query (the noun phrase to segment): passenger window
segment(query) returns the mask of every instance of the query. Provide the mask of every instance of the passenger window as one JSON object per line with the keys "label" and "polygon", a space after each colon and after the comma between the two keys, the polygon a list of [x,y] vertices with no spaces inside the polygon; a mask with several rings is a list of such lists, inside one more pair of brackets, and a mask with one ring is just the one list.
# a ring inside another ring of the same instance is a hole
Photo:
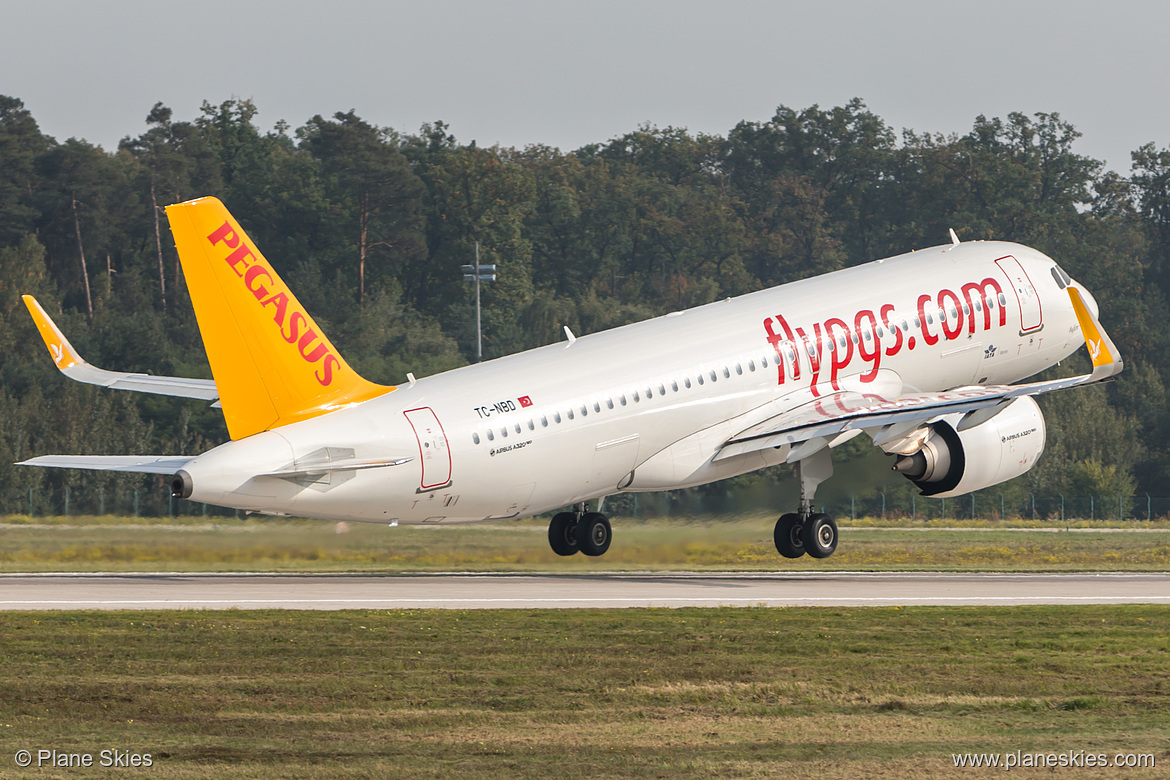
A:
{"label": "passenger window", "polygon": [[480,444],[481,440],[479,434],[473,432],[473,436],[472,436],[474,444]]}
{"label": "passenger window", "polygon": [[677,381],[678,380],[672,380],[671,384],[672,390],[673,392],[677,392],[679,391],[679,387]]}
{"label": "passenger window", "polygon": [[725,366],[724,368],[723,366],[723,375],[726,379],[730,377],[730,373],[729,368]]}
{"label": "passenger window", "polygon": [[767,356],[763,356],[761,360],[761,366],[766,369],[769,365],[769,364]]}
{"label": "passenger window", "polygon": [[547,427],[548,425],[548,421],[547,416],[542,415],[541,419],[541,423],[542,427]]}
{"label": "passenger window", "polygon": [[612,398],[607,398],[607,408],[611,410],[615,408],[614,403]]}
{"label": "passenger window", "polygon": [[505,438],[509,437],[508,436],[508,431],[506,427],[502,428],[501,429],[501,436]]}
{"label": "passenger window", "polygon": [[574,413],[572,409],[569,409],[566,414],[567,418],[567,419],[571,420],[575,419]]}
{"label": "passenger window", "polygon": [[665,386],[664,384],[660,384],[658,390],[659,388],[659,394],[661,395],[665,395],[666,389],[665,391]]}
{"label": "passenger window", "polygon": [[710,380],[714,383],[715,382],[717,382],[717,375],[716,371],[712,370],[709,373]]}
{"label": "passenger window", "polygon": [[587,416],[588,412],[588,409],[586,405],[582,405],[582,407],[580,407],[580,412],[583,417]]}
{"label": "passenger window", "polygon": [[704,383],[704,379],[702,373],[698,374],[697,379],[699,385],[703,385]]}
{"label": "passenger window", "polygon": [[638,392],[634,390],[633,397],[633,401],[636,403],[640,402],[640,396]]}
{"label": "passenger window", "polygon": [[560,416],[559,412],[555,412],[554,415],[554,422],[558,424],[562,422],[561,416]]}
{"label": "passenger window", "polygon": [[486,436],[489,441],[494,441],[494,435],[493,431],[489,429],[489,430],[486,431]]}
{"label": "passenger window", "polygon": [[692,386],[691,381],[689,377],[685,377],[684,380],[684,384],[685,388],[690,389]]}
{"label": "passenger window", "polygon": [[528,419],[527,424],[528,428],[530,431],[535,429],[535,425],[533,419]]}
{"label": "passenger window", "polygon": [[623,394],[619,396],[620,403],[623,407],[627,405],[627,400],[626,396]]}
{"label": "passenger window", "polygon": [[515,433],[519,434],[523,431],[522,430],[520,423],[516,423],[514,427],[515,431]]}
{"label": "passenger window", "polygon": [[1007,303],[1006,296],[1001,292],[998,297],[1000,305],[1006,307]]}
{"label": "passenger window", "polygon": [[749,372],[755,372],[756,370],[756,366],[754,360],[749,360],[748,365]]}

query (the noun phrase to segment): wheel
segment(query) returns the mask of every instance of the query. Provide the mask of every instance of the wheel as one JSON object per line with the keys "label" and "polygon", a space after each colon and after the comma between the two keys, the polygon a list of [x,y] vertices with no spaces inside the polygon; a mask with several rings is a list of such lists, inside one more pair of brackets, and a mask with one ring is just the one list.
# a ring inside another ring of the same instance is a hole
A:
{"label": "wheel", "polygon": [[582,518],[577,528],[577,542],[580,549],[586,556],[600,556],[608,550],[612,539],[612,531],[608,519],[600,513],[587,513]]}
{"label": "wheel", "polygon": [[551,548],[557,554],[563,556],[571,556],[579,551],[579,546],[577,538],[577,516],[569,512],[563,512],[555,515],[550,522],[548,535]]}
{"label": "wheel", "polygon": [[792,513],[782,515],[778,520],[774,530],[774,540],[777,550],[785,557],[795,559],[805,555],[805,548],[801,533],[803,525],[800,515]]}
{"label": "wheel", "polygon": [[810,556],[817,558],[827,558],[835,551],[838,539],[838,532],[836,522],[830,517],[823,514],[814,514],[807,520],[801,532],[802,541],[806,550]]}

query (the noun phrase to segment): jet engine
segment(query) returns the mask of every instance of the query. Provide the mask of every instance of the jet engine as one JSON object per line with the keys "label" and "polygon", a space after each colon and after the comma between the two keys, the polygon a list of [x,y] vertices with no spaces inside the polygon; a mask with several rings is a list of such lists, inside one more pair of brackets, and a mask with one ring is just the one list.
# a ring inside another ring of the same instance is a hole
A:
{"label": "jet engine", "polygon": [[922,490],[922,495],[944,498],[961,495],[997,484],[1025,473],[1036,463],[1045,448],[1046,426],[1040,409],[1032,397],[1024,396],[1013,400],[991,418],[970,427],[963,426],[963,417],[930,424],[930,432],[921,448],[912,454],[899,457],[893,469],[906,477]]}

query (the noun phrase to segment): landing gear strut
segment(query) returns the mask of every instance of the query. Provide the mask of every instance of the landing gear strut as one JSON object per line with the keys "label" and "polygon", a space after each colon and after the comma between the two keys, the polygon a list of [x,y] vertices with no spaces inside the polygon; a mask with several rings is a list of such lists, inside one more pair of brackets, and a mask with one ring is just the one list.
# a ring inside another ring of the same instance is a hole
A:
{"label": "landing gear strut", "polygon": [[804,459],[797,461],[797,472],[801,490],[800,507],[798,512],[781,515],[774,528],[774,542],[777,549],[784,557],[795,559],[807,553],[812,557],[825,558],[832,554],[837,547],[838,533],[836,522],[827,515],[813,512],[812,502],[817,486],[832,475],[832,466],[829,451],[827,447]]}
{"label": "landing gear strut", "polygon": [[594,557],[604,554],[609,548],[612,538],[611,526],[605,515],[595,512],[587,512],[585,503],[575,505],[573,512],[562,512],[554,515],[549,526],[549,538],[550,546],[555,553],[562,556],[570,556],[578,552]]}

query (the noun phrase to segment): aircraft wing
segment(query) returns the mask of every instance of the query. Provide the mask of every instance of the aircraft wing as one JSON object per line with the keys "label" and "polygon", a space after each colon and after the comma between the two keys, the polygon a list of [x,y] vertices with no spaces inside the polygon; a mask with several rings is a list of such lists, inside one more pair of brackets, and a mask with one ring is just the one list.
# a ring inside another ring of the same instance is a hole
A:
{"label": "aircraft wing", "polygon": [[733,436],[714,457],[716,461],[759,450],[791,445],[788,463],[800,460],[827,446],[832,446],[862,432],[868,432],[876,444],[897,452],[900,444],[912,450],[922,443],[917,433],[927,423],[943,416],[963,414],[957,428],[963,430],[989,420],[1017,397],[1044,393],[1108,380],[1122,370],[1123,362],[1119,352],[1075,288],[1068,287],[1093,364],[1093,373],[1082,376],[1016,385],[959,387],[945,392],[911,394],[889,399],[881,395],[844,391],[826,395],[757,424]]}
{"label": "aircraft wing", "polygon": [[92,366],[81,357],[37,301],[30,295],[24,295],[23,299],[44,341],[55,364],[62,373],[75,381],[116,389],[214,401],[214,406],[218,406],[219,393],[214,380],[204,379],[157,376],[137,373],[114,372]]}
{"label": "aircraft wing", "polygon": [[56,468],[69,468],[112,471],[172,475],[178,471],[193,458],[184,456],[71,456],[51,455],[37,457],[15,464],[20,465]]}

